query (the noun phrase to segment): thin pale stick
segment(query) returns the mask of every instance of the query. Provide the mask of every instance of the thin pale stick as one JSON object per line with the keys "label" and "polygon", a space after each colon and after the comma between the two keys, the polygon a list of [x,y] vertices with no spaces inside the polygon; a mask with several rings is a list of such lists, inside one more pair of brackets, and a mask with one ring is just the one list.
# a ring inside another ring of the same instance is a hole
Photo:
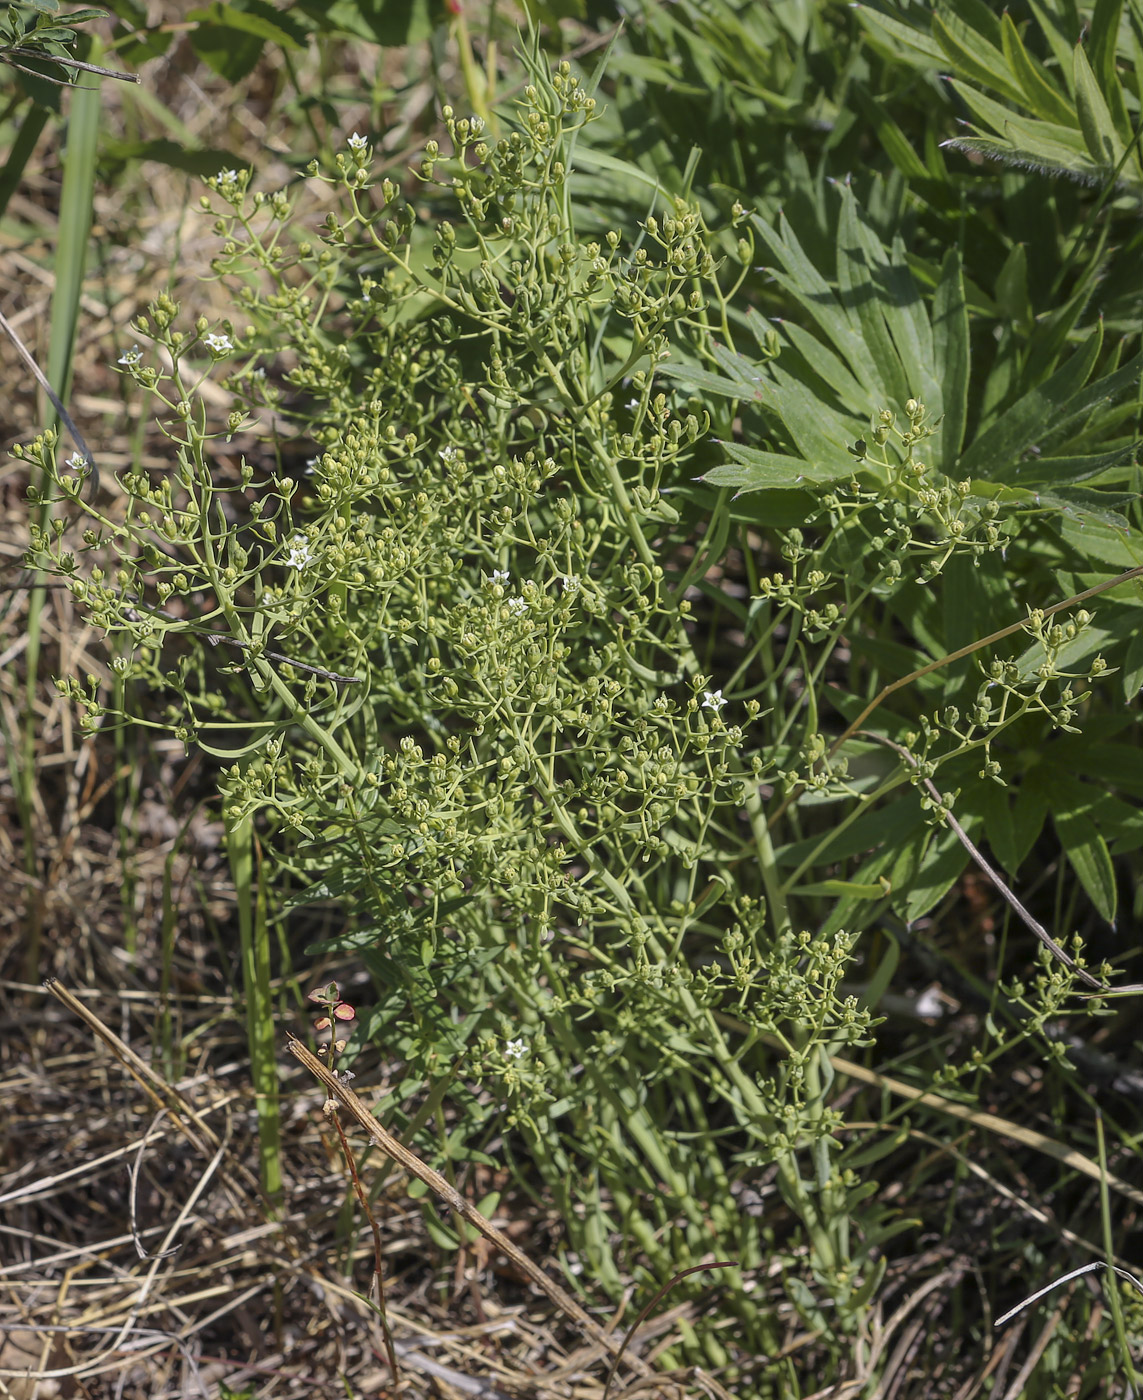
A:
{"label": "thin pale stick", "polygon": [[[1048,932],[1023,905],[997,872],[992,868],[952,813],[945,809],[944,819],[975,863],[988,877],[1002,897],[1053,956],[1099,994],[1125,994],[1143,991],[1143,984],[1115,986],[1103,982],[1086,971]],[[902,746],[884,736],[868,731],[861,731],[863,736],[893,750],[901,759],[915,770],[919,767],[915,758]],[[922,782],[939,807],[944,808],[944,798],[930,779],[923,777]]]}
{"label": "thin pale stick", "polygon": [[[452,1210],[487,1239],[528,1278],[566,1315],[576,1321],[590,1337],[609,1353],[617,1356],[623,1352],[623,1342],[596,1322],[585,1309],[547,1275],[505,1235],[488,1221],[466,1197],[462,1196],[444,1176],[426,1164],[388,1132],[354,1092],[345,1084],[295,1036],[289,1035],[288,1049],[351,1115],[373,1143],[413,1176],[425,1184]],[[657,1374],[648,1364],[636,1356],[625,1356],[626,1363],[643,1378]]]}

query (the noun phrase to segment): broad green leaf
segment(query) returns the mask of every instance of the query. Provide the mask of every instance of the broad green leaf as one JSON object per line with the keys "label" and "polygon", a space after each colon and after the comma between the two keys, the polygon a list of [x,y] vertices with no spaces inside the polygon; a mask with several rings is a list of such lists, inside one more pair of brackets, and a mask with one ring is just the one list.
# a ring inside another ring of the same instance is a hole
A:
{"label": "broad green leaf", "polygon": [[[945,896],[962,873],[970,858],[953,830],[944,828],[930,841],[904,898],[896,903],[902,918],[909,924],[926,913]],[[979,821],[967,814],[960,814],[961,823],[970,836]]]}
{"label": "broad green leaf", "polygon": [[1006,471],[993,473],[993,478],[1026,488],[1058,488],[1096,477],[1120,467],[1128,466],[1134,459],[1136,451],[1133,446],[1098,455],[1051,458],[1029,457],[1015,464]]}
{"label": "broad green leaf", "polygon": [[1113,865],[1107,846],[1094,823],[1088,816],[1078,812],[1069,814],[1053,813],[1054,824],[1061,844],[1081,884],[1098,911],[1110,924],[1115,922],[1117,903],[1117,892]]}
{"label": "broad green leaf", "polygon": [[189,11],[184,18],[190,23],[220,27],[278,44],[284,48],[298,49],[304,47],[307,39],[306,31],[286,11],[278,10],[264,0],[243,0],[243,4],[228,4],[215,0],[211,4]]}
{"label": "broad green leaf", "polygon": [[174,169],[204,177],[217,175],[220,170],[228,168],[242,169],[247,163],[232,152],[219,148],[188,148],[172,140],[160,139],[141,141],[126,141],[110,138],[103,142],[101,153],[102,159],[116,162],[139,161],[154,161]]}
{"label": "broad green leaf", "polygon": [[1130,704],[1136,703],[1143,688],[1143,624],[1131,639],[1122,671],[1122,681],[1124,698]]}
{"label": "broad green leaf", "polygon": [[346,34],[388,47],[414,43],[428,38],[437,22],[443,17],[444,2],[436,0],[296,0],[298,8],[316,22],[322,34]]}

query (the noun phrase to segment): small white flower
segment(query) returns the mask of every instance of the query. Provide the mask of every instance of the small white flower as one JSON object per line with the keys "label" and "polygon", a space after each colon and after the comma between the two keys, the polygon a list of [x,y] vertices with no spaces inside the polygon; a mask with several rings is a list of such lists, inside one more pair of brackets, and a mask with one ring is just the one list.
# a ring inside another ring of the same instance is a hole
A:
{"label": "small white flower", "polygon": [[529,607],[528,601],[522,597],[518,596],[513,596],[507,600],[509,611],[518,616],[527,611]]}
{"label": "small white flower", "polygon": [[117,363],[128,368],[132,368],[136,367],[140,364],[142,356],[139,346],[136,344],[132,348],[119,357]]}
{"label": "small white flower", "polygon": [[708,708],[718,712],[726,704],[721,689],[713,691],[705,691],[702,706],[704,709]]}
{"label": "small white flower", "polygon": [[219,172],[216,178],[219,184],[237,183],[239,179],[239,172],[235,169],[227,169]]}
{"label": "small white flower", "polygon": [[86,460],[82,454],[78,451],[73,453],[64,463],[65,467],[76,472],[82,472],[86,470]]}
{"label": "small white flower", "polygon": [[490,582],[493,584],[508,584],[510,577],[510,571],[497,569],[491,573]]}
{"label": "small white flower", "polygon": [[438,455],[441,460],[446,463],[451,463],[458,459],[458,450],[455,446],[447,445],[440,449]]}
{"label": "small white flower", "polygon": [[581,581],[579,577],[575,575],[563,576],[561,579],[562,587],[564,593],[575,593],[580,589]]}
{"label": "small white flower", "polygon": [[944,1013],[944,1006],[939,994],[935,987],[930,987],[921,993],[916,1000],[914,1008],[916,1016],[923,1018],[940,1018]]}
{"label": "small white flower", "polygon": [[638,408],[640,403],[640,399],[632,398],[626,402],[625,407],[629,410],[634,410]]}
{"label": "small white flower", "polygon": [[348,137],[348,144],[351,149],[355,151],[359,151],[365,149],[368,143],[367,138],[355,132]]}
{"label": "small white flower", "polygon": [[220,356],[229,353],[235,348],[228,335],[213,333],[206,336],[204,342],[212,354]]}
{"label": "small white flower", "polygon": [[526,1056],[528,1052],[526,1044],[522,1039],[514,1039],[506,1042],[504,1048],[504,1053],[506,1057],[514,1059],[520,1059]]}
{"label": "small white flower", "polygon": [[286,561],[286,566],[300,571],[314,560],[309,548],[308,542],[303,535],[297,535],[292,542],[290,555]]}

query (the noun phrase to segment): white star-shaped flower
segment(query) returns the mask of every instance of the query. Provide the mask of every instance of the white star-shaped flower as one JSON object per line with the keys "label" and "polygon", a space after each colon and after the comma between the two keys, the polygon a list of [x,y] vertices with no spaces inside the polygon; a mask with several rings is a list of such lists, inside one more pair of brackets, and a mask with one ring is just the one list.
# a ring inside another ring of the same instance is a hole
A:
{"label": "white star-shaped flower", "polygon": [[717,713],[726,704],[721,689],[713,691],[705,691],[702,706],[704,709],[708,708],[713,710]]}
{"label": "white star-shaped flower", "polygon": [[220,356],[230,353],[234,348],[233,344],[228,336],[224,334],[213,333],[206,336],[204,342],[209,350],[214,354]]}
{"label": "white star-shaped flower", "polygon": [[490,577],[491,584],[508,584],[510,577],[510,572],[507,570],[494,569]]}
{"label": "white star-shaped flower", "polygon": [[508,607],[511,612],[516,615],[521,615],[528,610],[529,606],[527,600],[519,596],[514,596],[508,599]]}
{"label": "white star-shaped flower", "polygon": [[286,566],[300,571],[313,561],[313,556],[310,552],[308,542],[304,536],[298,535],[293,540],[290,554],[286,562]]}
{"label": "white star-shaped flower", "polygon": [[139,365],[141,361],[141,351],[137,344],[118,358],[117,363],[128,368],[133,368]]}
{"label": "white star-shaped flower", "polygon": [[525,1057],[528,1053],[526,1043],[521,1039],[514,1039],[506,1042],[504,1048],[504,1053],[507,1058],[518,1059]]}
{"label": "white star-shaped flower", "polygon": [[81,472],[85,470],[87,465],[85,457],[80,452],[76,451],[64,462],[65,467],[76,472]]}
{"label": "white star-shaped flower", "polygon": [[355,132],[348,137],[348,144],[351,149],[355,151],[359,151],[366,148],[368,141],[366,137]]}

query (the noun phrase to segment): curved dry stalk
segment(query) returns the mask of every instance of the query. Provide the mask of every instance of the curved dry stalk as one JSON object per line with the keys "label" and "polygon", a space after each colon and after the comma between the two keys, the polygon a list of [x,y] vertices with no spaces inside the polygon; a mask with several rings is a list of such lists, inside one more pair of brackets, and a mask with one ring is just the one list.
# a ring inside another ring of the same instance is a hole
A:
{"label": "curved dry stalk", "polygon": [[[554,1303],[566,1315],[571,1318],[596,1342],[614,1357],[623,1356],[625,1343],[597,1323],[579,1303],[549,1277],[503,1233],[494,1226],[441,1174],[423,1162],[385,1129],[357,1095],[298,1038],[289,1034],[288,1049],[350,1114],[372,1142],[414,1177],[424,1183],[453,1211],[485,1237]],[[634,1356],[624,1356],[626,1364],[641,1377],[650,1378],[657,1374],[644,1360]]]}

